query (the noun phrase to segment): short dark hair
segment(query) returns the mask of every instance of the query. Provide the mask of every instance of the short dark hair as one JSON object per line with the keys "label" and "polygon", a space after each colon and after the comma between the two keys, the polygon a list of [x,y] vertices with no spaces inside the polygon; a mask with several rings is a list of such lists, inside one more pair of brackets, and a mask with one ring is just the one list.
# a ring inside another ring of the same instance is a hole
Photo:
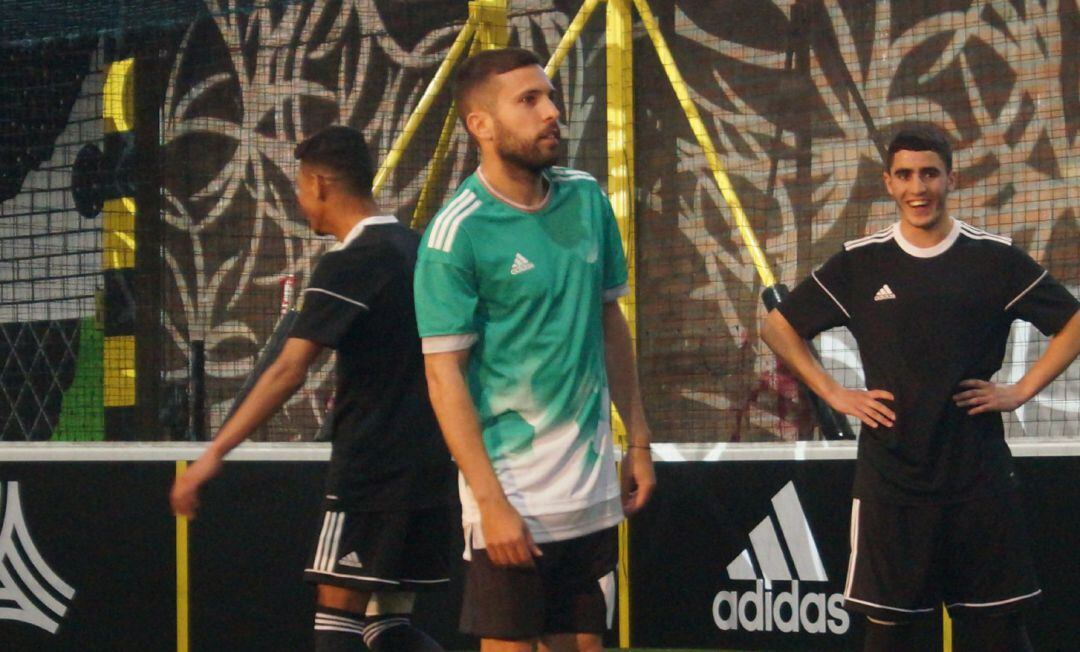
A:
{"label": "short dark hair", "polygon": [[350,127],[334,124],[319,131],[297,144],[294,153],[295,158],[306,164],[319,166],[327,169],[339,179],[350,194],[369,199],[372,195],[372,184],[374,177],[374,165],[364,137],[360,131]]}
{"label": "short dark hair", "polygon": [[952,148],[944,131],[939,127],[928,124],[903,127],[893,138],[888,147],[886,158],[886,171],[890,171],[896,152],[903,150],[914,151],[932,151],[938,154],[945,164],[946,172],[952,172]]}
{"label": "short dark hair", "polygon": [[525,67],[535,65],[543,67],[538,56],[531,51],[520,48],[501,48],[481,51],[467,58],[458,69],[453,82],[453,95],[460,117],[464,120],[468,110],[467,101],[473,92],[491,77]]}

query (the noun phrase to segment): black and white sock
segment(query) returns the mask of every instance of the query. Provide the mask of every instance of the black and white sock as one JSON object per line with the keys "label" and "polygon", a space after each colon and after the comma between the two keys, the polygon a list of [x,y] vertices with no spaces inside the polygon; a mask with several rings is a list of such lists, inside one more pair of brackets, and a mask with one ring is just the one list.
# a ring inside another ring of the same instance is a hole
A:
{"label": "black and white sock", "polygon": [[396,614],[370,616],[366,619],[363,638],[365,643],[372,652],[442,652],[443,648],[435,641],[423,632],[412,625],[408,615]]}
{"label": "black and white sock", "polygon": [[363,649],[366,625],[364,616],[346,611],[318,605],[315,615],[314,626],[315,652],[356,652]]}

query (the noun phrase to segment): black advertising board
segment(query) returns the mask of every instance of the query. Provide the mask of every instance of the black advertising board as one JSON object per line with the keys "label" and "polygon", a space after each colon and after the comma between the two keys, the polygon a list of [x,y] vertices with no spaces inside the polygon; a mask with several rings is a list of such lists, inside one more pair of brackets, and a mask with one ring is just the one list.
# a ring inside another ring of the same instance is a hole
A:
{"label": "black advertising board", "polygon": [[[326,448],[242,448],[204,492],[200,514],[181,539],[166,501],[176,471],[173,458],[190,459],[201,450],[197,445],[147,454],[145,445],[114,456],[97,449],[45,461],[0,446],[0,651],[290,651],[310,649],[314,591],[300,579],[318,523]],[[765,650],[856,650],[861,642],[861,621],[838,607],[846,572],[853,448],[807,460],[777,448],[756,457],[731,446],[741,457],[721,455],[718,461],[657,462],[660,489],[650,507],[632,521],[630,550],[631,640],[634,647]],[[1079,565],[1074,562],[1080,539],[1074,516],[1080,508],[1080,459],[1070,447],[1021,447],[1016,461],[1045,597],[1028,617],[1035,648],[1042,651],[1072,651],[1080,637]],[[456,633],[461,587],[459,566],[449,590],[419,596],[415,621],[449,649],[476,649],[476,641]],[[182,600],[178,578],[177,543],[186,540],[187,598]],[[188,618],[188,646],[180,646],[177,630],[178,605]],[[617,636],[609,634],[606,645],[617,648]]]}
{"label": "black advertising board", "polygon": [[[852,460],[763,460],[751,461],[657,463],[659,490],[650,508],[633,520],[630,549],[633,646],[758,650],[858,650],[861,645],[861,619],[840,609],[849,551],[850,493],[854,468]],[[1044,599],[1027,615],[1034,649],[1061,652],[1075,650],[1080,637],[1080,593],[1080,565],[1075,562],[1075,551],[1080,548],[1080,530],[1074,517],[1080,505],[1080,456],[1017,456],[1016,463]],[[791,579],[764,581],[763,575]]]}
{"label": "black advertising board", "polygon": [[0,463],[0,505],[3,510],[0,529],[0,649],[39,652],[52,651],[175,650],[175,523],[163,494],[154,490],[172,482],[173,464],[121,462]]}

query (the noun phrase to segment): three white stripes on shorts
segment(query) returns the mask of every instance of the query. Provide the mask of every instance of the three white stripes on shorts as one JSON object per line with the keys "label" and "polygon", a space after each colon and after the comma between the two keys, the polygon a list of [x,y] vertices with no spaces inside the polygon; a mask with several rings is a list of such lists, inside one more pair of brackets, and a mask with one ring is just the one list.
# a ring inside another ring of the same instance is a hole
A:
{"label": "three white stripes on shorts", "polygon": [[341,536],[346,514],[342,512],[333,512],[327,511],[324,516],[324,522],[320,535],[312,570],[327,572],[332,572],[338,556],[338,552]]}

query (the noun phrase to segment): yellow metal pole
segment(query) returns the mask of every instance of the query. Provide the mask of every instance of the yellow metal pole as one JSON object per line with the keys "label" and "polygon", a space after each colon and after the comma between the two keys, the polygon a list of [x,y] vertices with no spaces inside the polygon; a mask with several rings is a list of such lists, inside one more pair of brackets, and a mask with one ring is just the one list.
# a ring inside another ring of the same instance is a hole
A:
{"label": "yellow metal pole", "polygon": [[943,604],[942,608],[943,622],[943,652],[952,652],[953,648],[952,625],[952,621],[946,609]]}
{"label": "yellow metal pole", "polygon": [[573,44],[579,37],[584,26],[598,5],[600,0],[586,0],[566,30],[551,56],[545,68],[545,72],[549,78],[554,78],[559,68]]}
{"label": "yellow metal pole", "polygon": [[462,54],[476,30],[476,25],[471,15],[463,29],[456,38],[447,55],[446,59],[442,62],[403,129],[393,144],[373,182],[373,194],[377,194],[389,176],[399,163],[403,153],[432,104],[448,78],[453,67]]}
{"label": "yellow metal pole", "polygon": [[696,137],[703,150],[710,168],[722,194],[731,211],[734,220],[764,287],[775,286],[775,279],[743,209],[703,122],[665,40],[660,31],[658,23],[646,0],[632,0],[653,43],[664,69]]}
{"label": "yellow metal pole", "polygon": [[470,5],[470,13],[476,17],[476,23],[478,27],[478,37],[481,49],[491,49],[505,47],[508,41],[507,0],[471,0]]}
{"label": "yellow metal pole", "polygon": [[[636,252],[634,232],[633,171],[633,138],[632,17],[628,0],[608,0],[606,15],[607,138],[608,150],[608,193],[620,232],[627,261],[629,294],[619,302],[627,321],[632,337],[636,344]],[[620,648],[629,648],[631,644],[631,606],[630,598],[629,523],[625,521],[619,526],[619,556],[618,577],[619,633]],[[624,446],[627,436],[625,425],[619,415],[614,413],[613,422],[616,440]],[[582,17],[588,7],[587,2],[573,22],[578,23],[576,38],[585,22]]]}
{"label": "yellow metal pole", "polygon": [[414,229],[419,229],[424,227],[430,218],[429,207],[434,186],[442,176],[443,165],[456,124],[456,104],[452,100],[433,155],[429,171],[417,201],[410,227]]}
{"label": "yellow metal pole", "polygon": [[[189,648],[189,569],[188,518],[181,516],[176,516],[176,620],[177,652],[188,652]],[[175,473],[178,478],[187,469],[187,461],[178,459],[175,464]]]}
{"label": "yellow metal pole", "polygon": [[[416,205],[410,227],[414,229],[419,229],[425,227],[431,215],[430,207],[432,190],[442,176],[444,163],[457,122],[456,102],[452,100],[449,107],[432,159],[431,165]],[[469,51],[470,56],[480,50],[482,45],[482,41],[478,38],[473,41]]]}

